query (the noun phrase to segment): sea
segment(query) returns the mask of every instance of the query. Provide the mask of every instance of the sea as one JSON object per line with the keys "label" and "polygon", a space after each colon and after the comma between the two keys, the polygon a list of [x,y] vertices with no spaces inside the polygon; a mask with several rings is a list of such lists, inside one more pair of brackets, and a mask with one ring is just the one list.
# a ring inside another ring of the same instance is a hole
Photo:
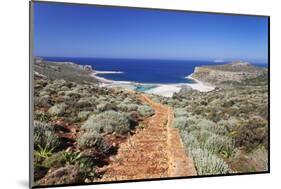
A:
{"label": "sea", "polygon": [[[118,81],[129,81],[138,83],[153,84],[167,84],[190,83],[194,83],[194,81],[185,77],[192,74],[196,66],[202,66],[220,64],[224,64],[224,62],[217,63],[213,61],[186,60],[170,60],[130,59],[123,59],[101,58],[86,58],[64,57],[43,57],[45,60],[52,61],[73,62],[77,64],[84,65],[91,65],[94,70],[101,71],[110,71],[123,72],[116,74],[98,74],[98,76],[111,80]],[[267,64],[260,63],[256,63],[257,66],[266,67]]]}

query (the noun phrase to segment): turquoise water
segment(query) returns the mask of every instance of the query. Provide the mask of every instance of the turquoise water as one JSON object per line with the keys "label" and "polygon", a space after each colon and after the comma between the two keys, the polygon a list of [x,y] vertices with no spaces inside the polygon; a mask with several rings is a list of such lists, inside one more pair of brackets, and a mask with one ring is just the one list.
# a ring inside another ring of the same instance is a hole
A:
{"label": "turquoise water", "polygon": [[137,88],[133,89],[140,92],[143,92],[154,88],[158,86],[155,85],[139,85],[135,87]]}

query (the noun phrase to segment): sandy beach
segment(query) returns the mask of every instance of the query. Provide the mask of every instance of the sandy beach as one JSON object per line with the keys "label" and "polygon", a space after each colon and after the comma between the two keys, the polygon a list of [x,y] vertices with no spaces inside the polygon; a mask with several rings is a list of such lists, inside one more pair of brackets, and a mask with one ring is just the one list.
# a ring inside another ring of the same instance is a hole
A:
{"label": "sandy beach", "polygon": [[[187,86],[191,87],[192,89],[197,90],[201,92],[207,92],[212,90],[216,87],[203,83],[203,82],[193,78],[192,78],[191,74],[185,78],[187,78],[195,81],[195,83],[188,83],[168,84],[152,84],[156,86],[155,87],[151,89],[144,91],[146,93],[150,94],[154,94],[166,97],[172,97],[175,92],[179,92],[184,85]],[[101,82],[100,86],[103,87],[122,87],[128,89],[134,89],[139,85],[149,85],[144,83],[143,84],[134,82],[126,81],[115,81],[111,80],[98,76],[98,74],[121,74],[124,72],[110,71],[96,71],[91,75],[100,81]]]}
{"label": "sandy beach", "polygon": [[92,76],[99,80],[101,82],[107,84],[111,84],[113,82],[115,81],[109,80],[107,79],[96,75],[101,74],[123,74],[123,72],[117,71],[95,71],[90,75]]}
{"label": "sandy beach", "polygon": [[159,84],[159,86],[149,90],[145,91],[146,93],[155,94],[162,96],[168,97],[172,97],[175,92],[179,92],[183,86],[188,86],[195,90],[197,90],[201,92],[206,92],[211,91],[215,89],[215,87],[213,86],[208,85],[198,80],[191,77],[192,76],[187,76],[186,78],[190,79],[195,81],[195,83],[189,83],[171,84]]}
{"label": "sandy beach", "polygon": [[197,83],[186,84],[196,90],[200,91],[201,92],[206,92],[211,91],[215,89],[215,86],[212,86],[196,79],[194,78],[190,75],[185,78],[193,80]]}

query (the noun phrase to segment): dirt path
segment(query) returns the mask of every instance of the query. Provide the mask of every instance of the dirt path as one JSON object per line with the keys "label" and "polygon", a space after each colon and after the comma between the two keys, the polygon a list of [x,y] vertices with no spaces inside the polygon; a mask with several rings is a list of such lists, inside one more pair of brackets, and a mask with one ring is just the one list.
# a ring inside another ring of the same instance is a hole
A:
{"label": "dirt path", "polygon": [[152,117],[148,118],[148,126],[145,128],[140,130],[134,135],[130,137],[126,142],[121,144],[117,155],[111,158],[110,164],[105,169],[105,173],[101,181],[127,180],[138,179],[160,178],[167,177],[175,177],[196,175],[196,171],[192,159],[186,156],[180,137],[178,129],[172,127],[173,120],[174,118],[172,109],[168,107],[153,101],[147,96],[141,93],[138,98],[143,102],[151,106],[155,110],[155,114]]}

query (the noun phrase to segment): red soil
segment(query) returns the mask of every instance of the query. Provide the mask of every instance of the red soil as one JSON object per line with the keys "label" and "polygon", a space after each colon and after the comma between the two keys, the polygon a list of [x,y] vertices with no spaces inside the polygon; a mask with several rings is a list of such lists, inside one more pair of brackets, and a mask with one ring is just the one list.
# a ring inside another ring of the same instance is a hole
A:
{"label": "red soil", "polygon": [[132,136],[128,137],[127,141],[121,144],[117,154],[110,158],[109,165],[103,168],[105,173],[100,181],[131,180],[169,177],[192,176],[197,175],[193,162],[191,158],[186,155],[179,133],[178,129],[172,127],[174,116],[171,108],[155,102],[145,95],[140,93],[139,99],[143,102],[151,106],[155,111],[154,115],[146,120],[147,125],[144,129],[140,129]]}

